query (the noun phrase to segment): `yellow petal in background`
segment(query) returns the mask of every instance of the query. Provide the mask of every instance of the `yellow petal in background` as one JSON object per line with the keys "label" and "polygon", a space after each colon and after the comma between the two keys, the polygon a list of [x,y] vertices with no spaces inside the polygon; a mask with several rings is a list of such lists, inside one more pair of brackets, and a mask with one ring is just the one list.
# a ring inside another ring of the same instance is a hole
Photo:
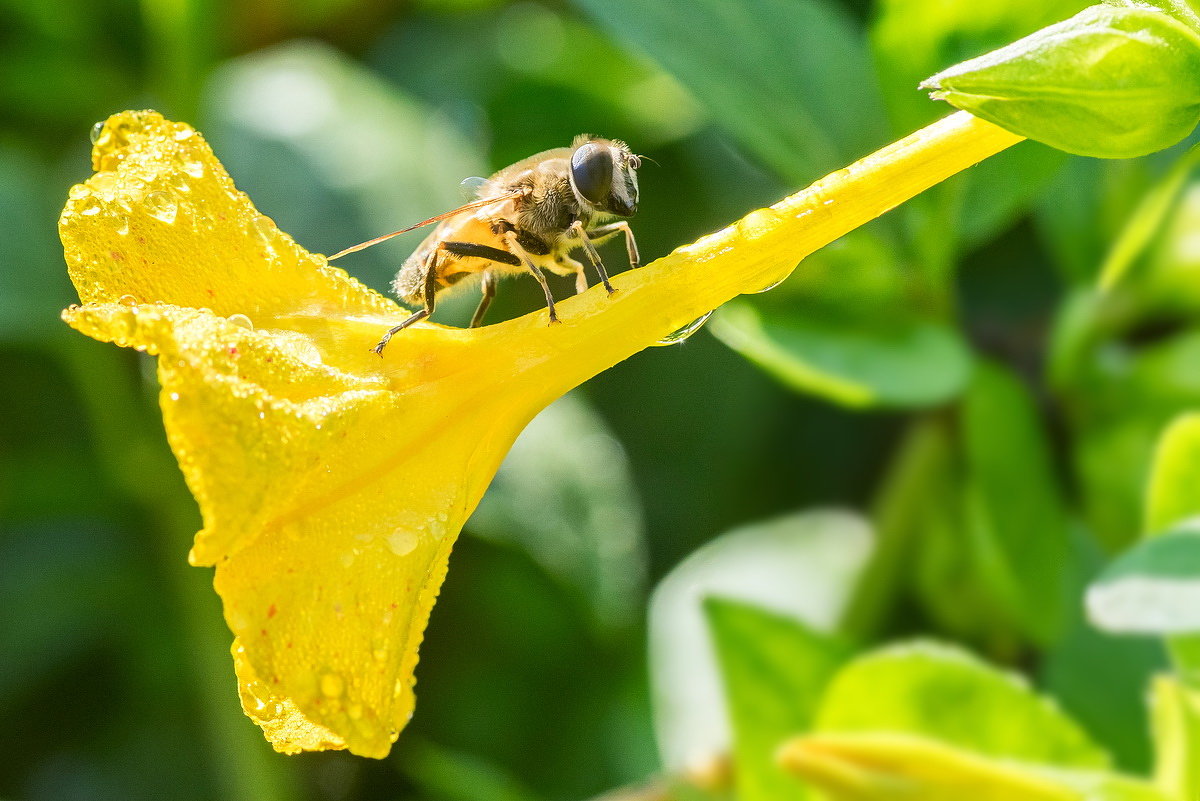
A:
{"label": "yellow petal in background", "polygon": [[919,736],[896,733],[826,734],[798,737],[782,745],[777,758],[782,767],[836,801],[1011,801],[1095,801],[1120,798],[1124,801],[1168,801],[1150,783],[1102,771],[1069,770],[988,757]]}
{"label": "yellow petal in background", "polygon": [[94,177],[73,189],[59,224],[68,267],[83,304],[65,311],[66,322],[91,337],[156,354],[166,434],[205,521],[189,557],[193,564],[215,566],[215,586],[223,601],[244,708],[281,752],[343,747],[363,756],[383,757],[411,715],[417,649],[446,569],[450,548],[519,431],[537,412],[564,392],[739,294],[763,289],[786,276],[805,255],[945,178],[1021,139],[959,112],[767,209],[636,271],[613,277],[616,296],[597,288],[559,303],[562,325],[548,326],[545,311],[472,331],[419,323],[391,341],[382,360],[368,350],[406,311],[295,244],[239,192],[198,132],[150,112],[125,112],[106,121],[93,149]]}

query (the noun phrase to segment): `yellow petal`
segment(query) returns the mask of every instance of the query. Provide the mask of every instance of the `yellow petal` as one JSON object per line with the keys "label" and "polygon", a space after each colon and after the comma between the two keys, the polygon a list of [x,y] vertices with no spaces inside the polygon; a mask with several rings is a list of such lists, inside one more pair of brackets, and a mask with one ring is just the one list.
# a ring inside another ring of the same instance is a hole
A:
{"label": "yellow petal", "polygon": [[933,740],[909,734],[883,733],[819,734],[795,738],[782,746],[777,757],[782,767],[839,801],[961,801],[966,798],[975,801],[1087,801],[1091,799],[1116,798],[1146,801],[1166,801],[1150,783],[1102,771],[1067,770],[987,757]]}
{"label": "yellow petal", "polygon": [[382,757],[412,713],[416,652],[456,537],[518,432],[539,410],[565,391],[738,294],[763,288],[784,277],[804,255],[938,181],[1020,139],[959,113],[794,196],[639,270],[616,276],[614,298],[597,288],[559,304],[562,325],[548,326],[545,311],[470,332],[423,323],[394,338],[381,360],[368,350],[406,312],[279,233],[235,187],[200,135],[153,112],[128,112],[109,119],[92,153],[97,174],[73,190],[59,224],[68,266],[83,305],[63,313],[68,323],[92,337],[157,354],[166,432],[205,521],[189,557],[195,565],[213,565],[233,646],[244,708],[281,752],[344,747],[363,755]]}

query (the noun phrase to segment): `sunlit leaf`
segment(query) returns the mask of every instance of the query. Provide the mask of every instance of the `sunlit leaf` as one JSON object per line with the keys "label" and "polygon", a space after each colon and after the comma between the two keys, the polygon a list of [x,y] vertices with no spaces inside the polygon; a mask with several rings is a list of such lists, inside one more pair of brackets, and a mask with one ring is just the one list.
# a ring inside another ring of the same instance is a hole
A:
{"label": "sunlit leaf", "polygon": [[735,779],[739,801],[782,801],[806,797],[802,787],[781,770],[774,757],[779,744],[789,737],[811,728],[819,700],[830,678],[848,655],[848,648],[830,635],[817,633],[796,619],[771,613],[754,606],[711,596],[704,604],[724,684],[725,697],[734,736]]}
{"label": "sunlit leaf", "polygon": [[1172,635],[1200,633],[1200,529],[1180,525],[1171,531],[1158,534],[1137,544],[1114,560],[1087,590],[1087,605],[1090,619],[1097,627],[1114,632]]}
{"label": "sunlit leaf", "polygon": [[990,666],[960,649],[931,643],[920,642],[881,649],[853,660],[835,676],[820,706],[815,729],[824,732],[895,732],[929,737],[989,756],[1081,768],[1107,768],[1109,756],[1089,739],[1086,733],[1050,700],[1036,694],[1022,678]]}
{"label": "sunlit leaf", "polygon": [[1156,754],[1155,778],[1158,786],[1174,798],[1185,799],[1196,797],[1200,792],[1200,691],[1172,676],[1163,675],[1156,678],[1152,686],[1149,704],[1151,710]]}

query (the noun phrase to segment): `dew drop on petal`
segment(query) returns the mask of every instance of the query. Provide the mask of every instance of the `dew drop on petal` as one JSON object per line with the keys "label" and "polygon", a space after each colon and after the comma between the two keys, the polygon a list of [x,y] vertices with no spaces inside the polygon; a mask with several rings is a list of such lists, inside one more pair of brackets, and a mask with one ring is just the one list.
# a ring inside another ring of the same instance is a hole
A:
{"label": "dew drop on petal", "polygon": [[103,120],[94,124],[90,130],[89,139],[92,144],[96,144],[100,138],[104,129],[105,123]]}
{"label": "dew drop on petal", "polygon": [[398,556],[404,556],[410,553],[416,548],[418,540],[416,533],[410,529],[406,528],[398,528],[387,538],[387,542],[390,549]]}
{"label": "dew drop on petal", "polygon": [[227,318],[230,323],[249,330],[254,330],[254,326],[252,321],[246,314],[236,313],[231,315]]}
{"label": "dew drop on petal", "polygon": [[176,173],[171,175],[166,179],[171,188],[178,192],[183,193],[190,192],[191,186],[183,175]]}
{"label": "dew drop on petal", "polygon": [[121,305],[129,307],[137,305],[138,301],[136,297],[130,294],[125,294],[119,297],[118,302]]}
{"label": "dew drop on petal", "polygon": [[697,318],[685,326],[673,332],[654,344],[656,346],[668,346],[678,344],[684,342],[703,326],[708,319],[712,316],[713,312],[711,311]]}
{"label": "dew drop on petal", "polygon": [[116,219],[115,229],[118,235],[124,236],[128,234],[130,229],[129,220],[127,216],[121,215]]}
{"label": "dew drop on petal", "polygon": [[68,194],[69,199],[77,201],[90,195],[89,189],[84,184],[76,184],[69,189]]}
{"label": "dew drop on petal", "polygon": [[332,698],[340,697],[343,694],[345,687],[344,681],[341,676],[335,673],[326,673],[321,677],[320,684],[321,692],[326,696]]}
{"label": "dew drop on petal", "polygon": [[175,222],[178,210],[178,204],[174,197],[168,192],[160,190],[152,192],[146,196],[144,203],[150,215],[163,222],[170,224]]}
{"label": "dew drop on petal", "polygon": [[204,167],[203,163],[197,160],[185,160],[181,166],[183,171],[194,178],[202,178],[204,175]]}
{"label": "dew drop on petal", "polygon": [[785,281],[787,277],[781,278],[773,282],[762,288],[749,293],[750,294],[759,294],[767,292],[777,287]]}

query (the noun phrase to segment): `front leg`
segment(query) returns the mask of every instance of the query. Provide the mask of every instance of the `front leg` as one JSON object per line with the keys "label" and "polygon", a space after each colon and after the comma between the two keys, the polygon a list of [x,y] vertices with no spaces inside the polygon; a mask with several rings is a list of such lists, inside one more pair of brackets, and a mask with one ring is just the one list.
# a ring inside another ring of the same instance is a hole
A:
{"label": "front leg", "polygon": [[424,308],[413,313],[399,324],[389,329],[377,344],[369,350],[382,357],[383,350],[393,336],[413,324],[430,316],[435,311],[436,295],[439,288],[437,269],[437,258],[440,252],[439,248],[434,248],[430,253],[424,265],[424,289],[423,294]]}
{"label": "front leg", "polygon": [[605,288],[610,295],[616,291],[611,284],[606,270],[596,249],[582,223],[578,219],[568,228],[568,235],[579,239],[585,252],[597,271]]}
{"label": "front leg", "polygon": [[627,221],[623,220],[593,228],[590,232],[591,239],[594,244],[601,244],[618,233],[623,233],[625,236],[630,266],[635,269],[640,266],[640,255],[631,228]]}
{"label": "front leg", "polygon": [[555,301],[543,272],[534,264],[528,252],[519,242],[517,232],[512,229],[504,233],[504,240],[511,252],[517,256],[542,287],[546,299],[549,316],[549,323],[559,323],[555,308]]}

